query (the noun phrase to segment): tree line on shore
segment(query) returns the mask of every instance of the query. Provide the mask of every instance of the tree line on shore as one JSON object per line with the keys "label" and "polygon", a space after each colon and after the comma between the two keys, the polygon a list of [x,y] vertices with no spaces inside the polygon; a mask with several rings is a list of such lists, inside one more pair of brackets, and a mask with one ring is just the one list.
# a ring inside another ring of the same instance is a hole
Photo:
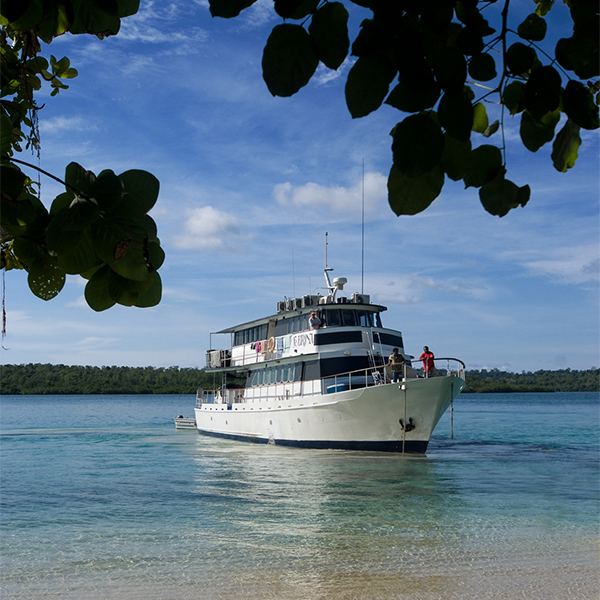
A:
{"label": "tree line on shore", "polygon": [[[0,373],[0,393],[5,395],[66,394],[195,394],[198,388],[211,389],[219,387],[221,383],[220,375],[208,373],[203,369],[171,367],[163,368],[148,367],[92,366],[74,366],[43,364],[28,364],[24,365],[2,365]],[[600,368],[580,371],[568,369],[552,371],[544,370],[533,372],[511,373],[496,369],[488,370],[483,369],[466,371],[467,387],[463,393],[551,392],[558,391],[567,392],[600,391]],[[238,386],[243,383],[238,379]]]}

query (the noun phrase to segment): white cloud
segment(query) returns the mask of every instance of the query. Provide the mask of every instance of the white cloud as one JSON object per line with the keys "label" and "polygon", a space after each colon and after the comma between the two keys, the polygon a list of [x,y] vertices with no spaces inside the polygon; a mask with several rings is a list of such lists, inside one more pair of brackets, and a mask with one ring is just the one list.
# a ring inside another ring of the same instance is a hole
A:
{"label": "white cloud", "polygon": [[592,244],[590,245],[568,248],[558,248],[550,251],[546,257],[542,259],[528,261],[523,264],[535,273],[555,279],[562,283],[573,284],[584,284],[600,281],[600,260],[598,256],[598,245]]}
{"label": "white cloud", "polygon": [[[88,309],[89,307],[83,295],[81,295],[73,301],[68,302],[64,305],[70,308],[84,308]],[[84,279],[83,282],[87,283]]]}
{"label": "white cloud", "polygon": [[[273,192],[274,198],[280,205],[286,207],[327,209],[332,212],[354,216],[361,209],[362,201],[362,181],[358,181],[354,186],[350,187],[335,186],[329,187],[310,182],[301,186],[294,187],[290,182],[275,185]],[[377,211],[385,201],[387,196],[387,178],[379,173],[366,173],[364,180],[365,211],[372,213]]]}
{"label": "white cloud", "polygon": [[124,40],[156,44],[164,43],[175,44],[183,42],[204,42],[208,36],[207,32],[198,27],[170,28],[168,24],[176,22],[178,18],[185,17],[189,14],[190,8],[186,3],[180,4],[173,2],[166,4],[151,2],[145,2],[137,13],[121,21],[121,28],[118,35],[119,40]]}
{"label": "white cloud", "polygon": [[312,79],[313,82],[317,85],[325,85],[341,77],[346,75],[347,71],[351,68],[355,61],[351,58],[347,57],[337,70],[329,69],[322,63],[320,63]]}
{"label": "white cloud", "polygon": [[196,249],[221,250],[233,246],[235,241],[239,239],[240,231],[239,220],[234,216],[209,206],[189,210],[189,215],[183,226],[183,232],[174,242],[175,246],[182,249]]}
{"label": "white cloud", "polygon": [[85,119],[81,117],[67,117],[59,116],[46,120],[41,118],[40,121],[39,126],[41,133],[52,134],[77,131],[75,132],[94,131],[98,130],[97,126],[91,123],[89,119]]}
{"label": "white cloud", "polygon": [[453,277],[435,277],[412,274],[395,277],[391,279],[383,276],[372,279],[369,283],[369,289],[375,302],[385,304],[417,304],[425,301],[424,296],[431,298],[434,292],[436,297],[441,300],[447,299],[449,296],[479,300],[489,300],[493,295],[493,290],[486,282],[474,277],[457,278]]}

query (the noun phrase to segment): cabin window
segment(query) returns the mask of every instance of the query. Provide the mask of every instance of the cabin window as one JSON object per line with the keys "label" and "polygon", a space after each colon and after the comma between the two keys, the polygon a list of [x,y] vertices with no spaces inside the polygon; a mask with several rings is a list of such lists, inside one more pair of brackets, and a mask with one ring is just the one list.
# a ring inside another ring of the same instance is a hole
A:
{"label": "cabin window", "polygon": [[334,309],[325,311],[326,326],[330,327],[334,327],[341,326],[342,322],[341,321],[340,310]]}
{"label": "cabin window", "polygon": [[309,316],[308,314],[304,314],[300,316],[301,324],[300,329],[301,331],[308,330],[309,326],[308,321]]}
{"label": "cabin window", "polygon": [[341,309],[341,313],[343,326],[355,326],[356,322],[354,310]]}
{"label": "cabin window", "polygon": [[276,369],[276,383],[281,383],[282,381],[282,367],[280,366],[279,365]]}
{"label": "cabin window", "polygon": [[357,311],[357,315],[360,327],[373,327],[373,322],[372,313],[367,311]]}
{"label": "cabin window", "polygon": [[282,369],[282,380],[284,383],[288,381],[289,373],[289,365],[284,365]]}
{"label": "cabin window", "polygon": [[382,324],[381,320],[380,315],[379,313],[375,313],[375,317],[376,327],[381,328],[383,327]]}

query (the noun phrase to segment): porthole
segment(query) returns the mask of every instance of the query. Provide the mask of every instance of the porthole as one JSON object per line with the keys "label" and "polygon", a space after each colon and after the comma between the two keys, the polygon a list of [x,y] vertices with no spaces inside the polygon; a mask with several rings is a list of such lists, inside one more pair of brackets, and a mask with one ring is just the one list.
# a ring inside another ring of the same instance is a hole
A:
{"label": "porthole", "polygon": [[297,422],[300,423],[301,423],[301,419],[299,418],[297,418]]}

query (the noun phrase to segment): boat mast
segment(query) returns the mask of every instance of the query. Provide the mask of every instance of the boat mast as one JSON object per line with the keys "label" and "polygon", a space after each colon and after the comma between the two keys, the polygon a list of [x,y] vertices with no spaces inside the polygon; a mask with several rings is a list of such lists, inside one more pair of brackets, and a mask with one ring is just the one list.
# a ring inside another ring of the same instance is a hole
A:
{"label": "boat mast", "polygon": [[325,234],[325,267],[324,271],[326,282],[326,286],[328,291],[328,295],[333,297],[335,294],[335,286],[332,285],[330,279],[329,272],[334,270],[328,267],[328,231]]}
{"label": "boat mast", "polygon": [[326,282],[326,286],[328,290],[328,302],[332,304],[335,300],[335,297],[338,290],[343,290],[344,286],[347,282],[346,278],[342,277],[334,278],[333,283],[330,281],[329,272],[334,270],[328,267],[327,256],[328,237],[328,233],[326,231],[325,238],[325,268],[324,270]]}

